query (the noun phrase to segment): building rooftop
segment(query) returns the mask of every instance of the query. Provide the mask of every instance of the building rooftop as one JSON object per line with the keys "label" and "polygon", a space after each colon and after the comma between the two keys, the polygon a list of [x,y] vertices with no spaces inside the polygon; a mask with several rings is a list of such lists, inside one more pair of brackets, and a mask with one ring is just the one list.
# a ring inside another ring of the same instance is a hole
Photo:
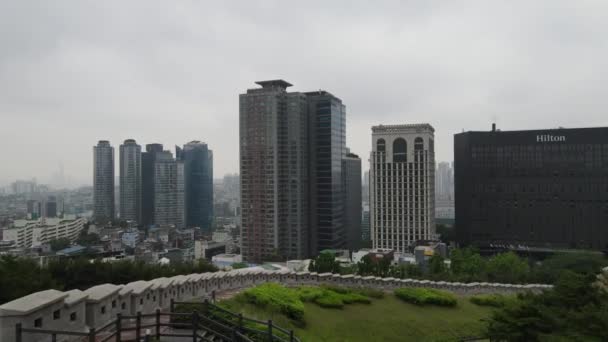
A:
{"label": "building rooftop", "polygon": [[56,254],[61,255],[68,255],[66,256],[78,254],[84,252],[86,249],[86,247],[78,245],[76,245],[61,250],[56,252]]}
{"label": "building rooftop", "polygon": [[263,87],[263,88],[272,87],[279,87],[284,89],[293,85],[281,79],[276,79],[278,80],[272,80],[260,81],[254,82],[257,84]]}
{"label": "building rooftop", "polygon": [[70,295],[54,289],[50,289],[48,290],[42,291],[31,294],[12,301],[0,306],[0,316],[4,316],[25,315],[29,313],[62,300],[63,300]]}
{"label": "building rooftop", "polygon": [[411,124],[389,125],[380,125],[372,127],[372,133],[387,133],[409,131],[413,130],[422,132],[423,130],[427,130],[434,133],[434,128],[430,124],[426,123],[422,123],[420,124]]}
{"label": "building rooftop", "polygon": [[65,298],[64,302],[66,306],[71,306],[87,298],[88,296],[86,293],[80,290],[76,289],[72,290],[63,293],[69,295]]}

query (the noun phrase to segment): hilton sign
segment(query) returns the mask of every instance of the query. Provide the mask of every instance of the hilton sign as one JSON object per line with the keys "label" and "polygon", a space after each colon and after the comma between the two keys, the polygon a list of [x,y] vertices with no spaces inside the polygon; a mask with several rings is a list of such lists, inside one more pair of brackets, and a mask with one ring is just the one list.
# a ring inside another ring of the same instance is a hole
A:
{"label": "hilton sign", "polygon": [[544,135],[537,135],[536,137],[536,141],[539,142],[564,142],[566,141],[566,137],[564,136],[557,136],[546,134]]}

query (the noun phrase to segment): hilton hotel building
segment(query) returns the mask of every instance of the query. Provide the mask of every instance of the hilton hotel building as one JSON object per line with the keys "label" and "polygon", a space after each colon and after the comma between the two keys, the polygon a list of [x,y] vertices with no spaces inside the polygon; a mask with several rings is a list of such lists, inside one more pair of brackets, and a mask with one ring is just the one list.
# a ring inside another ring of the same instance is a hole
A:
{"label": "hilton hotel building", "polygon": [[543,248],[555,249],[574,248],[599,250],[608,248],[608,128],[555,129],[520,131],[498,131],[493,127],[492,131],[459,133],[454,136],[456,233],[459,243],[467,245],[472,244],[484,248]]}
{"label": "hilton hotel building", "polygon": [[434,128],[428,124],[410,124],[408,125],[382,125],[372,127],[372,150],[370,158],[370,225],[373,248],[392,249],[398,252],[405,252],[417,241],[435,239],[435,189]]}

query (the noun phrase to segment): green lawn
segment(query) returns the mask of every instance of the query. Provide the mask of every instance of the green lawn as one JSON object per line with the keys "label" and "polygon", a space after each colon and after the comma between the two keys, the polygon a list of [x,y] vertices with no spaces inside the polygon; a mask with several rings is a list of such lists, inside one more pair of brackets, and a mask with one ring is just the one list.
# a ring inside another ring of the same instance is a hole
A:
{"label": "green lawn", "polygon": [[373,299],[371,305],[361,304],[346,305],[343,309],[324,309],[313,303],[305,303],[305,327],[296,327],[287,319],[281,315],[269,313],[250,304],[246,304],[232,300],[222,302],[232,310],[242,313],[246,316],[264,320],[271,319],[279,325],[286,328],[295,330],[296,334],[303,342],[332,341],[457,341],[459,337],[476,336],[481,335],[485,324],[479,320],[489,316],[491,309],[477,306],[471,303],[464,297],[459,298],[457,307],[453,308],[430,306],[422,307],[406,303],[398,299],[391,294],[382,299]]}

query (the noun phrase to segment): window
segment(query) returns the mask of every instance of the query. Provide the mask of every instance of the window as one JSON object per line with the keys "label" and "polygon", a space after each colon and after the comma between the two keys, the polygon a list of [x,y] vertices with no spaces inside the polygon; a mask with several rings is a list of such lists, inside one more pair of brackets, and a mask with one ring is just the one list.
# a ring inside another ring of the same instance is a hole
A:
{"label": "window", "polygon": [[106,308],[107,307],[103,306],[101,308],[101,314],[105,314],[106,312]]}
{"label": "window", "polygon": [[424,149],[424,143],[422,138],[421,137],[417,137],[414,142],[414,149],[418,151]]}
{"label": "window", "polygon": [[117,304],[115,299],[114,301],[113,299],[112,304],[112,308],[115,308]]}
{"label": "window", "polygon": [[385,152],[386,150],[386,143],[384,139],[379,139],[377,142],[377,152]]}
{"label": "window", "polygon": [[151,299],[150,298],[150,293],[148,293],[146,297],[147,300]]}
{"label": "window", "polygon": [[156,296],[153,296],[153,302],[156,302]]}
{"label": "window", "polygon": [[143,305],[144,300],[142,299],[144,298],[140,298],[140,305]]}
{"label": "window", "polygon": [[398,163],[407,161],[406,152],[407,154],[407,145],[406,141],[402,138],[398,138],[394,140],[393,145],[393,162]]}
{"label": "window", "polygon": [[122,302],[121,307],[122,310],[125,310],[126,308],[126,302]]}
{"label": "window", "polygon": [[72,312],[70,315],[70,321],[76,321],[77,317],[77,313],[76,312]]}
{"label": "window", "polygon": [[41,318],[37,318],[34,322],[34,327],[42,327],[43,323],[43,319]]}
{"label": "window", "polygon": [[53,319],[55,320],[60,319],[61,315],[60,310],[57,310],[53,312]]}

